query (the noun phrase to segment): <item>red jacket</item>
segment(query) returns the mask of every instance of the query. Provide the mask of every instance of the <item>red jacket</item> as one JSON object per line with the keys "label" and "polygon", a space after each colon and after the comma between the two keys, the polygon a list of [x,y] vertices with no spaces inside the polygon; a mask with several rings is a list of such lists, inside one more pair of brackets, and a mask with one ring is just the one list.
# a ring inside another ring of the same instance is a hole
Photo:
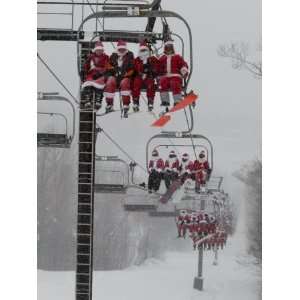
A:
{"label": "red jacket", "polygon": [[207,171],[209,168],[209,164],[207,160],[202,161],[198,160],[195,160],[193,166],[193,170],[196,172],[202,170],[200,171],[205,170]]}
{"label": "red jacket", "polygon": [[175,76],[177,77],[181,77],[188,73],[188,66],[186,62],[184,60],[181,55],[177,54],[169,55],[164,54],[159,58],[160,70],[160,75],[163,76],[171,77]]}
{"label": "red jacket", "polygon": [[147,78],[154,78],[158,75],[159,71],[159,64],[158,59],[154,56],[150,56],[149,58],[148,56],[146,63],[143,63],[143,62],[139,57],[135,58],[134,63],[135,76],[141,76],[146,75]]}
{"label": "red jacket", "polygon": [[176,160],[172,162],[173,161],[167,160],[165,162],[165,170],[169,170],[175,172],[177,172],[178,173],[180,169],[179,170],[179,166],[180,164],[178,159],[176,159]]}
{"label": "red jacket", "polygon": [[182,161],[179,167],[180,173],[183,174],[187,172],[189,174],[191,174],[193,170],[194,165],[192,161],[188,161],[184,163]]}
{"label": "red jacket", "polygon": [[151,172],[152,170],[156,170],[158,172],[162,172],[164,169],[164,161],[160,158],[156,159],[158,160],[150,160],[149,165],[149,171]]}
{"label": "red jacket", "polygon": [[[119,58],[118,54],[114,53],[110,56],[109,60],[110,64],[110,73],[111,75],[123,78],[126,77],[132,77],[134,74],[134,57],[133,52],[129,51],[121,58]],[[120,67],[119,62],[121,62],[121,66]]]}
{"label": "red jacket", "polygon": [[109,56],[104,53],[100,55],[96,55],[95,53],[91,53],[87,58],[87,59],[85,62],[83,67],[85,75],[89,75],[93,73],[96,74],[97,72],[103,74],[105,73],[108,67],[109,60]]}

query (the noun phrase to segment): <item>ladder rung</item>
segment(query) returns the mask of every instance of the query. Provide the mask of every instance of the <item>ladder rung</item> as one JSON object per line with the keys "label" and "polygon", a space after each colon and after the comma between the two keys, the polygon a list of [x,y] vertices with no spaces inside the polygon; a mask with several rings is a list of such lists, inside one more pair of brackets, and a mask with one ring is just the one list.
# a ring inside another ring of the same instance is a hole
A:
{"label": "ladder rung", "polygon": [[90,266],[92,264],[86,263],[77,263],[77,265],[86,265]]}
{"label": "ladder rung", "polygon": [[80,193],[77,194],[81,195],[91,195],[93,193],[85,193],[80,192]]}
{"label": "ladder rung", "polygon": [[80,172],[77,174],[82,175],[91,175],[94,173],[88,172]]}
{"label": "ladder rung", "polygon": [[79,164],[90,165],[93,163],[91,162],[83,162],[79,161]]}
{"label": "ladder rung", "polygon": [[91,226],[91,224],[89,223],[79,223],[76,225],[81,226]]}
{"label": "ladder rung", "polygon": [[79,152],[79,154],[93,154],[93,152]]}
{"label": "ladder rung", "polygon": [[78,233],[77,235],[90,236],[91,236],[91,234],[83,233]]}
{"label": "ladder rung", "polygon": [[93,144],[93,142],[83,142],[79,141],[79,144]]}
{"label": "ladder rung", "polygon": [[[92,185],[92,183],[77,183],[80,185]],[[82,179],[90,179],[88,178],[79,178]]]}
{"label": "ladder rung", "polygon": [[90,246],[90,243],[77,243],[77,245],[88,246]]}
{"label": "ladder rung", "polygon": [[88,256],[90,256],[90,253],[79,253],[78,251],[77,255]]}
{"label": "ladder rung", "polygon": [[91,203],[80,203],[82,202],[78,203],[80,205],[91,205]]}
{"label": "ladder rung", "polygon": [[80,121],[80,123],[93,123],[93,121]]}
{"label": "ladder rung", "polygon": [[94,133],[91,131],[79,131],[79,133],[90,134]]}
{"label": "ladder rung", "polygon": [[86,213],[80,213],[77,215],[86,215],[90,216],[92,214]]}
{"label": "ladder rung", "polygon": [[78,273],[75,275],[80,275],[89,276],[89,273]]}
{"label": "ladder rung", "polygon": [[88,292],[76,292],[77,295],[88,295],[90,293]]}
{"label": "ladder rung", "polygon": [[85,285],[89,286],[89,283],[81,283],[79,282],[76,284]]}

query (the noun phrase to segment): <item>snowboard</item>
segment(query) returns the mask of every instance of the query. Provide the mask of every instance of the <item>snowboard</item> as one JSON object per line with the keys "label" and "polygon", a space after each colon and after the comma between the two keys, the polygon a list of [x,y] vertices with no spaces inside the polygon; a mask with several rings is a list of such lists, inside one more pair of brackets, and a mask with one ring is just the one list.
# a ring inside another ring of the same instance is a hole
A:
{"label": "snowboard", "polygon": [[166,124],[171,120],[171,116],[169,114],[183,109],[190,105],[191,105],[197,100],[198,96],[192,92],[185,97],[184,97],[182,101],[181,101],[177,104],[167,113],[161,116],[161,117],[151,124],[152,127],[162,127]]}
{"label": "snowboard", "polygon": [[174,181],[173,181],[169,188],[164,195],[160,198],[160,202],[165,204],[166,203],[168,202],[173,195],[182,185],[181,179],[180,178]]}

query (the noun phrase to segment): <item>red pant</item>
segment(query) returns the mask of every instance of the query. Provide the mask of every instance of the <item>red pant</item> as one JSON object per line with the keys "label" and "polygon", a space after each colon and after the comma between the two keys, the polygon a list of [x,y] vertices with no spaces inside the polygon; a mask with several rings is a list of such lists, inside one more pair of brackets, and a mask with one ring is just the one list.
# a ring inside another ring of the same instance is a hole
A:
{"label": "red pant", "polygon": [[[113,105],[114,96],[117,88],[117,82],[115,77],[114,76],[110,76],[107,80],[106,85],[104,90],[104,94],[108,105]],[[123,105],[126,106],[130,104],[130,97],[131,93],[130,88],[130,83],[131,83],[129,78],[123,78],[121,81],[119,86],[122,99]]]}
{"label": "red pant", "polygon": [[181,95],[182,89],[182,79],[183,78],[174,76],[172,77],[168,77],[164,76],[160,78],[160,91],[163,92],[167,92],[170,90],[173,94],[174,95]]}
{"label": "red pant", "polygon": [[206,182],[206,180],[207,174],[205,170],[198,170],[196,171],[197,173],[195,175],[196,185],[199,186],[201,184],[205,184]]}
{"label": "red pant", "polygon": [[148,100],[149,103],[153,103],[155,95],[155,88],[154,79],[152,78],[148,78],[142,79],[142,77],[140,76],[138,76],[134,78],[132,92],[133,100],[138,102],[139,100],[140,95],[142,87],[145,87],[146,89],[147,96]]}

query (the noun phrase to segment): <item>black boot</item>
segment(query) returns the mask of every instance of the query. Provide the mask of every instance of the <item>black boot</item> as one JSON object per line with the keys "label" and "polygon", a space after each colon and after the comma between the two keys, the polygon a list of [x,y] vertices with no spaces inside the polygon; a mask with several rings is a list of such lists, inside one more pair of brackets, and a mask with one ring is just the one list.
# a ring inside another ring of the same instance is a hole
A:
{"label": "black boot", "polygon": [[90,108],[91,106],[92,99],[93,95],[93,87],[89,86],[87,87],[86,87],[82,90],[81,95],[81,101],[85,108]]}
{"label": "black boot", "polygon": [[138,112],[139,110],[139,100],[138,99],[134,99],[133,102],[133,110],[134,112]]}
{"label": "black boot", "polygon": [[129,106],[124,106],[123,111],[123,116],[124,118],[128,118],[128,116]]}
{"label": "black boot", "polygon": [[103,91],[103,90],[96,89],[95,92],[95,109],[97,110],[101,108],[102,107]]}

